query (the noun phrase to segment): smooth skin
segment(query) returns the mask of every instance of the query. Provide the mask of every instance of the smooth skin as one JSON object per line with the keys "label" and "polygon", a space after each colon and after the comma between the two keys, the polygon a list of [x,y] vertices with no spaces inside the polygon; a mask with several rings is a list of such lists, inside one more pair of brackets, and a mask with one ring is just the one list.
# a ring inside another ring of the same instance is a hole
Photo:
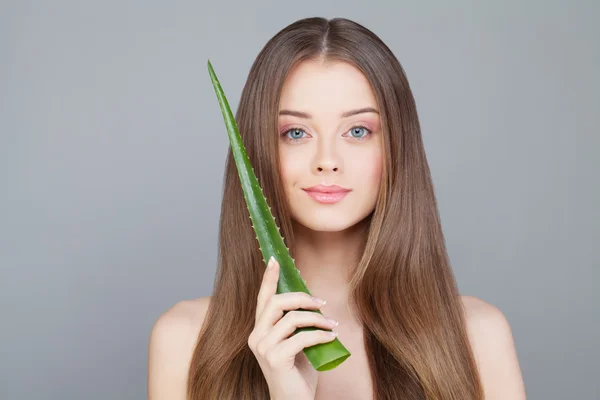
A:
{"label": "smooth skin", "polygon": [[[327,301],[322,313],[340,322],[335,331],[353,355],[334,370],[312,375],[304,368],[299,338],[281,340],[295,325],[309,323],[325,328],[323,319],[300,320],[300,313],[289,313],[278,321],[277,316],[285,307],[306,308],[305,299],[296,298],[288,304],[288,296],[273,295],[274,291],[264,290],[272,297],[257,299],[257,306],[263,307],[249,342],[271,388],[276,391],[292,383],[312,399],[320,400],[342,396],[348,400],[364,400],[372,396],[372,384],[362,342],[362,328],[349,308],[347,280],[350,267],[357,263],[361,255],[365,232],[362,221],[375,207],[381,178],[383,161],[382,132],[378,106],[370,84],[358,69],[346,63],[325,64],[318,60],[302,62],[290,72],[282,89],[278,126],[280,170],[295,230],[295,262],[312,294]],[[149,348],[148,394],[150,400],[185,399],[188,370],[195,344],[210,298],[181,301],[160,316],[151,330]],[[502,311],[490,304],[473,296],[461,296],[466,313],[468,334],[477,361],[487,400],[525,400],[525,390],[510,326]],[[302,189],[317,184],[336,184],[352,190],[337,204],[324,204],[316,202]],[[343,113],[369,107],[375,110],[343,117]],[[291,365],[291,355],[296,350],[296,364]],[[318,376],[314,398],[310,396],[315,388],[315,375]]]}
{"label": "smooth skin", "polygon": [[[162,314],[155,323],[151,331],[149,345],[148,400],[186,400],[187,376],[195,344],[211,300],[209,296],[196,299],[180,301]],[[474,351],[484,388],[486,400],[517,400],[526,399],[524,387],[510,327],[505,317],[499,309],[482,300],[472,296],[460,296],[466,311],[469,337]],[[368,371],[356,371],[358,375]]]}
{"label": "smooth skin", "polygon": [[[296,310],[300,308],[308,310],[317,310],[324,304],[321,300],[302,292],[276,294],[277,284],[279,277],[279,262],[271,259],[264,275],[258,297],[255,327],[249,337],[248,344],[258,361],[268,385],[271,399],[282,399],[314,400],[317,388],[318,374],[302,351],[306,347],[331,341],[337,336],[336,332],[320,330],[300,332],[290,337],[298,327],[313,326],[329,330],[338,323],[316,312]],[[290,311],[284,316],[284,311]]]}

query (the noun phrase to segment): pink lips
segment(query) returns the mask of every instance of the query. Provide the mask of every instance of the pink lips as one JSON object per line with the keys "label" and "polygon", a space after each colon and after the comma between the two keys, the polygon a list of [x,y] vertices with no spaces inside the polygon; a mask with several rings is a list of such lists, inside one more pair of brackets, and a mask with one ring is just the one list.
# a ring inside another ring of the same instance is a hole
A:
{"label": "pink lips", "polygon": [[302,189],[306,191],[309,196],[315,200],[321,203],[330,204],[335,203],[343,199],[351,190],[335,185],[318,185]]}

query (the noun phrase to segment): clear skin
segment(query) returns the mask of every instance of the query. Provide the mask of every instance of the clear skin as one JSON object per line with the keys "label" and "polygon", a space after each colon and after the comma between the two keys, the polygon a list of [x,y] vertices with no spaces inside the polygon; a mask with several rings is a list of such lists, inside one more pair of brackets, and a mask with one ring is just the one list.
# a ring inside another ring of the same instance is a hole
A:
{"label": "clear skin", "polygon": [[[346,313],[341,313],[347,302],[347,279],[349,267],[358,260],[365,231],[360,222],[374,210],[381,180],[383,154],[380,117],[374,93],[369,83],[359,70],[349,64],[337,63],[326,65],[319,61],[305,61],[291,71],[284,84],[280,101],[278,126],[280,170],[295,227],[296,265],[314,296],[327,292],[328,310],[337,310],[340,317],[347,318]],[[304,311],[293,311],[299,308],[315,309],[320,306],[306,293],[292,293],[276,294],[279,266],[274,260],[274,267],[266,270],[258,297],[255,326],[247,342],[256,357],[268,383],[272,399],[315,399],[318,373],[310,364],[302,352],[303,348],[335,339],[322,330],[303,332],[290,337],[297,327],[314,326],[329,330],[336,325],[321,314]],[[303,189],[319,184],[328,185],[334,184],[351,190],[342,200],[332,204],[323,204],[310,197]],[[342,114],[367,108],[372,109],[347,116]]]}
{"label": "clear skin", "polygon": [[[256,356],[271,391],[271,400],[345,398],[350,400],[369,399],[372,391],[361,328],[347,308],[347,278],[349,268],[358,261],[364,239],[364,229],[361,222],[374,208],[381,176],[382,152],[379,114],[366,113],[340,119],[340,113],[368,106],[378,109],[371,88],[360,72],[347,64],[338,63],[326,66],[316,62],[305,62],[292,71],[283,88],[279,110],[303,111],[312,115],[311,120],[285,114],[279,117],[279,133],[283,134],[292,127],[298,127],[303,131],[296,133],[290,132],[279,138],[280,167],[295,226],[296,264],[313,295],[328,300],[322,313],[339,321],[340,339],[353,355],[334,370],[319,374],[308,362],[302,348],[335,339],[325,336],[322,331],[305,332],[289,337],[298,326],[314,326],[328,330],[332,327],[321,314],[292,310],[320,308],[308,295],[301,293],[275,294],[279,266],[275,263],[274,269],[266,269],[258,296],[255,326],[248,340],[248,344]],[[185,399],[190,362],[211,298],[180,301],[158,318],[153,327],[149,344],[148,395],[149,400]],[[474,296],[461,296],[466,313],[468,333],[483,383],[486,400],[521,400],[527,398],[510,326],[506,318],[499,309]],[[337,204],[319,204],[300,189],[319,184],[336,184],[352,189],[350,194]],[[353,135],[351,130],[356,123],[372,129],[372,135],[359,128]],[[291,311],[282,318],[284,310]],[[368,140],[357,139],[366,135]]]}
{"label": "clear skin", "polygon": [[[374,93],[368,81],[359,70],[347,63],[337,63],[325,65],[319,61],[306,61],[292,70],[283,87],[279,108],[280,112],[289,110],[307,113],[311,118],[286,115],[279,115],[279,149],[280,167],[286,196],[290,204],[292,218],[295,223],[295,262],[312,293],[317,296],[327,294],[328,310],[344,306],[347,302],[347,282],[349,267],[358,262],[365,237],[365,230],[360,222],[374,209],[382,176],[383,161],[383,148],[380,115],[376,112],[367,112],[347,117],[339,117],[343,113],[368,107],[379,111]],[[318,184],[335,184],[352,190],[345,198],[334,204],[321,204],[310,197],[301,189]]]}

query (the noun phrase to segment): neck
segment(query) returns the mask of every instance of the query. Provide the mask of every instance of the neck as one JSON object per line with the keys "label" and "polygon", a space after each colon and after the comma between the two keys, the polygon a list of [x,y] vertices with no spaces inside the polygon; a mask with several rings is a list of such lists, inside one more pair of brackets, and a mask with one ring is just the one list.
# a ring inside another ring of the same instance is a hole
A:
{"label": "neck", "polygon": [[294,248],[295,263],[312,295],[319,297],[326,300],[328,309],[346,306],[348,298],[348,283],[351,271],[357,264],[364,250],[366,239],[365,220],[343,231],[332,232],[320,231],[314,231],[295,223],[294,228]]}

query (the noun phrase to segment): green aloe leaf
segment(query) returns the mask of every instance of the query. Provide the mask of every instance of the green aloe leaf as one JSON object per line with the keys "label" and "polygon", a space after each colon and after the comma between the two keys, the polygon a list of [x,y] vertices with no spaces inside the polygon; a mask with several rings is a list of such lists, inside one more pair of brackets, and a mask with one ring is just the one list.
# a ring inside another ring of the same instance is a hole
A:
{"label": "green aloe leaf", "polygon": [[[272,255],[280,264],[280,275],[276,293],[299,292],[310,293],[285,244],[278,227],[268,205],[246,152],[236,122],[224,93],[209,60],[208,69],[220,106],[225,122],[231,147],[253,228],[256,234],[265,265]],[[333,341],[319,344],[304,348],[304,352],[313,367],[318,371],[326,371],[335,368],[351,355],[351,354],[336,337]],[[301,327],[296,329],[295,334],[302,331],[321,329],[316,327]],[[303,310],[315,312],[322,314],[320,310]]]}

